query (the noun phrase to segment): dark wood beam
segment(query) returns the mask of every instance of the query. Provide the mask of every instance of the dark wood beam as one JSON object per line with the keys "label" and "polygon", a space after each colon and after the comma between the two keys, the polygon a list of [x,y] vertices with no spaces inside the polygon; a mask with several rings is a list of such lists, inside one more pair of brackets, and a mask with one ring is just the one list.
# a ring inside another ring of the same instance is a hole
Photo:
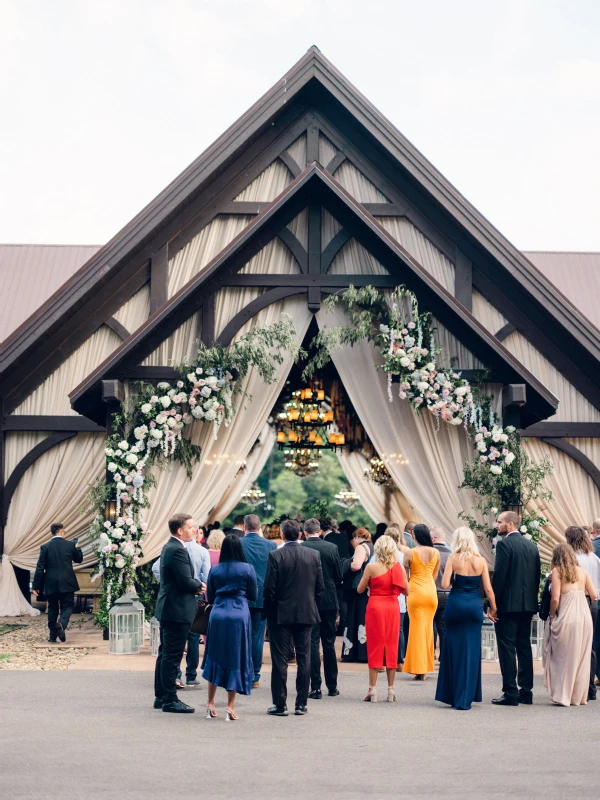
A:
{"label": "dark wood beam", "polygon": [[330,174],[334,175],[337,170],[346,159],[346,155],[342,151],[338,151],[332,158],[326,166],[325,168]]}
{"label": "dark wood beam", "polygon": [[303,287],[279,287],[266,292],[253,300],[243,309],[230,320],[217,339],[217,344],[221,345],[228,346],[242,327],[260,311],[273,303],[293,295],[302,294],[308,291]]}
{"label": "dark wood beam", "polygon": [[306,149],[307,165],[308,165],[314,162],[318,162],[319,156],[319,127],[315,124],[310,124],[307,129],[307,142]]}
{"label": "dark wood beam", "polygon": [[157,252],[152,255],[151,261],[150,284],[150,316],[159,308],[166,303],[168,292],[168,268],[169,254],[168,243],[165,243]]}
{"label": "dark wood beam", "polygon": [[322,233],[321,212],[321,206],[312,202],[309,207],[308,216],[308,274],[315,275],[321,273],[321,237]]}
{"label": "dark wood beam", "polygon": [[130,333],[113,315],[103,322],[108,327],[123,341],[129,337]]}
{"label": "dark wood beam", "polygon": [[358,286],[365,286],[372,285],[378,288],[394,288],[403,282],[398,277],[390,276],[354,274],[344,274],[336,275],[326,274],[292,275],[264,274],[236,274],[227,277],[226,286],[317,286],[323,288],[331,287],[340,288],[346,288],[351,285]]}
{"label": "dark wood beam", "polygon": [[321,270],[323,273],[327,273],[334,259],[351,238],[351,233],[347,230],[343,228],[339,231],[338,231],[324,249],[321,256]]}
{"label": "dark wood beam", "polygon": [[290,230],[287,226],[278,231],[277,236],[281,241],[290,251],[294,257],[302,273],[308,272],[308,255],[306,250],[294,234]]}
{"label": "dark wood beam", "polygon": [[55,432],[34,447],[16,466],[7,481],[2,498],[1,515],[0,523],[3,531],[7,521],[10,504],[15,491],[21,479],[25,473],[35,462],[40,456],[58,444],[75,436],[77,431],[69,431]]}
{"label": "dark wood beam", "polygon": [[455,269],[455,287],[454,296],[467,310],[472,311],[473,272],[473,268],[471,260],[467,258],[457,246],[456,250]]}
{"label": "dark wood beam", "polygon": [[515,325],[511,322],[507,322],[495,335],[498,340],[502,342],[506,339],[509,335],[517,330]]}
{"label": "dark wood beam", "polygon": [[10,415],[4,417],[3,424],[4,431],[40,431],[49,432],[54,431],[78,433],[79,432],[103,432],[105,429],[98,425],[87,418],[79,415],[52,416],[32,415]]}
{"label": "dark wood beam", "polygon": [[318,287],[312,286],[308,287],[307,298],[308,307],[310,311],[314,314],[320,310],[321,304],[321,289]]}
{"label": "dark wood beam", "polygon": [[541,422],[524,429],[522,432],[522,437],[551,438],[600,438],[600,422],[550,422]]}
{"label": "dark wood beam", "polygon": [[401,206],[395,203],[390,203],[383,202],[381,203],[364,203],[362,204],[369,212],[373,217],[390,217],[397,218],[406,216],[405,209]]}
{"label": "dark wood beam", "polygon": [[293,178],[296,178],[302,171],[295,159],[294,159],[286,149],[279,154],[278,159],[284,164],[291,174]]}
{"label": "dark wood beam", "polygon": [[202,316],[202,340],[206,347],[210,348],[214,346],[216,334],[215,325],[215,292],[208,292],[203,300],[201,312]]}
{"label": "dark wood beam", "polygon": [[559,438],[543,438],[542,441],[560,450],[569,456],[581,466],[593,481],[600,491],[600,469],[595,465],[593,461],[572,444]]}
{"label": "dark wood beam", "polygon": [[172,367],[166,366],[130,366],[119,371],[119,379],[125,379],[152,382],[171,381],[181,379],[178,371]]}
{"label": "dark wood beam", "polygon": [[[230,200],[221,202],[218,211],[219,214],[230,216],[255,216],[265,209],[270,204],[265,201],[238,201]],[[177,245],[179,240],[175,241]],[[194,235],[201,230],[199,229]]]}

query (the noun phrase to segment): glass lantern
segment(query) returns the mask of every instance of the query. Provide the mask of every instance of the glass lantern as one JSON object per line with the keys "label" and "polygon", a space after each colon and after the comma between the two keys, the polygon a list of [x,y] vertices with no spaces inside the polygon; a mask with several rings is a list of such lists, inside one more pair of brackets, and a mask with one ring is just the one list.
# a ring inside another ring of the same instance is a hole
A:
{"label": "glass lantern", "polygon": [[485,620],[482,627],[481,638],[481,645],[482,661],[493,662],[498,661],[497,644],[494,624],[490,620]]}
{"label": "glass lantern", "polygon": [[138,654],[143,643],[144,629],[144,608],[134,591],[120,597],[109,611],[109,653],[122,655],[127,654]]}
{"label": "glass lantern", "polygon": [[531,625],[531,643],[533,660],[542,660],[543,652],[544,622],[540,619],[538,615],[535,615],[532,620]]}
{"label": "glass lantern", "polygon": [[150,623],[150,645],[151,655],[157,657],[160,644],[160,622],[153,616]]}

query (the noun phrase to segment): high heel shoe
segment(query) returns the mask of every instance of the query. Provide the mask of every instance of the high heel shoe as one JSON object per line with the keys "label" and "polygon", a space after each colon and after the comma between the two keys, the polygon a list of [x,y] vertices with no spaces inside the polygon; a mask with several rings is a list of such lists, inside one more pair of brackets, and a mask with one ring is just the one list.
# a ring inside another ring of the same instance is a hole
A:
{"label": "high heel shoe", "polygon": [[395,702],[396,700],[396,696],[395,691],[393,687],[388,687],[387,698],[387,702]]}
{"label": "high heel shoe", "polygon": [[226,714],[225,721],[229,721],[230,720],[234,721],[238,719],[237,715],[233,711],[228,708],[226,710]]}
{"label": "high heel shoe", "polygon": [[369,686],[368,692],[364,699],[365,702],[369,702],[376,703],[377,701],[377,692],[376,687]]}
{"label": "high heel shoe", "polygon": [[206,718],[209,719],[215,718],[218,716],[217,712],[215,708],[210,706],[205,707],[207,711]]}

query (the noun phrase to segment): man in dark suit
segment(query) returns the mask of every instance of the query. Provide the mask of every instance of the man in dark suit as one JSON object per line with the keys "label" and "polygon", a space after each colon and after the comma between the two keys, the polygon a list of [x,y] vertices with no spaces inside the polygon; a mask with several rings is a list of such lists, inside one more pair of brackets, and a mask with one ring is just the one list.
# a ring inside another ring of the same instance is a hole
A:
{"label": "man in dark suit", "polygon": [[177,674],[180,666],[189,632],[196,612],[197,604],[195,595],[205,588],[201,581],[195,579],[193,565],[184,543],[191,541],[196,536],[192,516],[185,514],[178,514],[169,520],[170,539],[163,548],[160,558],[160,587],[156,605],[155,615],[160,623],[160,645],[155,670],[155,695],[154,708],[173,713],[193,713],[195,709],[180,701],[177,696],[176,687]]}
{"label": "man in dark suit", "polygon": [[232,528],[224,530],[225,535],[229,535],[229,534],[238,536],[238,538],[242,538],[245,534],[244,529],[244,517],[241,515],[237,515],[234,519],[234,523]]}
{"label": "man in dark suit", "polygon": [[303,526],[308,539],[302,545],[314,550],[320,556],[324,585],[324,594],[318,609],[321,620],[312,627],[311,636],[310,670],[311,690],[308,696],[312,699],[322,699],[321,682],[320,655],[319,648],[321,641],[323,650],[323,668],[329,697],[340,695],[337,686],[338,669],[335,648],[337,608],[337,590],[342,584],[342,568],[338,549],[334,543],[324,541],[320,538],[321,524],[318,519],[308,519]]}
{"label": "man in dark suit", "polygon": [[52,539],[41,547],[33,583],[33,592],[37,597],[42,590],[48,603],[48,614],[49,642],[55,643],[57,638],[64,643],[66,639],[65,631],[68,625],[74,606],[74,595],[80,588],[73,569],[72,563],[81,563],[83,559],[83,551],[76,546],[77,539],[72,541],[66,540],[64,526],[55,522],[51,527]]}
{"label": "man in dark suit", "polygon": [[264,613],[268,620],[272,663],[271,686],[273,706],[267,710],[270,715],[287,716],[287,681],[288,659],[292,638],[296,649],[297,669],[295,713],[299,716],[305,714],[310,680],[310,638],[312,626],[321,621],[318,608],[322,601],[324,592],[323,575],[319,554],[299,542],[301,526],[294,520],[285,520],[280,527],[286,544],[269,553],[264,585]]}
{"label": "man in dark suit", "polygon": [[245,534],[241,541],[246,561],[254,567],[257,580],[257,601],[248,601],[251,621],[252,639],[252,657],[254,674],[253,679],[253,688],[259,688],[263,657],[264,639],[266,624],[266,620],[263,615],[263,593],[264,581],[269,553],[277,547],[274,541],[266,540],[260,533],[260,518],[255,514],[249,514],[244,519],[244,526]]}
{"label": "man in dark suit", "polygon": [[[497,705],[515,706],[532,703],[533,675],[533,664],[531,642],[531,619],[538,609],[538,597],[541,567],[539,552],[533,542],[523,537],[519,532],[520,518],[516,512],[506,511],[499,515],[497,523],[498,532],[503,538],[497,545],[492,584],[498,609],[495,626],[499,658],[503,681],[503,695],[491,702]],[[517,659],[518,663],[518,689],[517,684]]]}

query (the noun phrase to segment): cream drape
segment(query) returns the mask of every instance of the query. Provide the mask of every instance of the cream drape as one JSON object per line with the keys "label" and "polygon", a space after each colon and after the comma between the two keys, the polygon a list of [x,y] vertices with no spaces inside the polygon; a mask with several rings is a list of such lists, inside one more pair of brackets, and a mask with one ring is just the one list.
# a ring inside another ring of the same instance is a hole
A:
{"label": "cream drape", "polygon": [[395,522],[403,527],[407,521],[419,518],[419,513],[410,504],[398,489],[391,491],[370,481],[365,478],[365,470],[368,466],[367,460],[358,452],[350,453],[343,451],[336,454],[352,490],[360,496],[360,503],[376,524],[383,521],[390,523]]}
{"label": "cream drape", "polygon": [[307,165],[307,139],[306,134],[303,134],[287,148],[287,152],[293,157],[302,171]]}
{"label": "cream drape", "polygon": [[524,440],[525,452],[534,460],[539,461],[548,456],[554,465],[554,473],[545,480],[545,487],[553,493],[552,501],[533,501],[530,506],[538,509],[551,522],[544,530],[551,541],[540,541],[539,548],[543,559],[550,560],[554,544],[565,541],[564,532],[571,525],[591,525],[594,519],[600,517],[600,491],[591,478],[578,463],[565,453],[534,437]]}
{"label": "cream drape", "polygon": [[[277,368],[275,383],[266,386],[255,369],[251,369],[243,383],[243,388],[250,397],[238,400],[238,411],[229,427],[221,426],[217,441],[213,440],[212,426],[197,422],[193,423],[186,433],[192,441],[202,447],[201,461],[194,466],[192,481],[188,480],[184,468],[173,463],[167,471],[159,473],[157,485],[150,493],[151,506],[146,517],[149,529],[144,545],[144,560],[149,561],[158,555],[167,535],[167,520],[173,513],[184,512],[192,514],[201,525],[205,523],[211,511],[227,490],[239,468],[239,462],[246,457],[265,423],[282,388],[292,363],[291,356],[285,352],[283,364]],[[293,318],[299,345],[307,330],[311,316],[304,296],[295,296],[273,304],[259,313],[254,319],[254,324],[264,325],[273,324],[284,312]]]}
{"label": "cream drape", "polygon": [[150,288],[148,283],[137,292],[113,315],[117,321],[121,323],[127,330],[130,334],[135,332],[150,316]]}
{"label": "cream drape", "polygon": [[335,180],[357,200],[362,203],[388,203],[389,199],[362,173],[348,160],[345,160],[335,173]]}
{"label": "cream drape", "polygon": [[[242,494],[256,481],[263,469],[273,449],[276,438],[275,429],[266,422],[256,443],[246,459],[246,467],[245,471],[236,475],[228,488],[207,517],[207,521],[221,521],[226,518],[238,503]],[[260,507],[256,510],[260,515]]]}
{"label": "cream drape", "polygon": [[494,335],[505,326],[508,321],[484,296],[474,289],[472,293],[472,314],[488,331]]}
{"label": "cream drape", "polygon": [[318,156],[320,164],[325,168],[338,151],[330,141],[322,134],[319,135],[318,150]]}
{"label": "cream drape", "polygon": [[281,161],[277,160],[271,164],[240,193],[234,199],[234,201],[243,201],[270,202],[278,196],[292,180],[292,175],[284,164]]}
{"label": "cream drape", "polygon": [[12,432],[10,431],[5,433],[4,470],[4,478],[6,482],[18,464],[32,449],[50,435],[44,432],[30,432],[20,431]]}
{"label": "cream drape", "polygon": [[19,587],[16,576],[10,562],[9,557],[4,554],[0,560],[0,617],[9,617],[26,615],[31,616],[36,616],[40,614],[39,610],[33,608],[23,595]]}

